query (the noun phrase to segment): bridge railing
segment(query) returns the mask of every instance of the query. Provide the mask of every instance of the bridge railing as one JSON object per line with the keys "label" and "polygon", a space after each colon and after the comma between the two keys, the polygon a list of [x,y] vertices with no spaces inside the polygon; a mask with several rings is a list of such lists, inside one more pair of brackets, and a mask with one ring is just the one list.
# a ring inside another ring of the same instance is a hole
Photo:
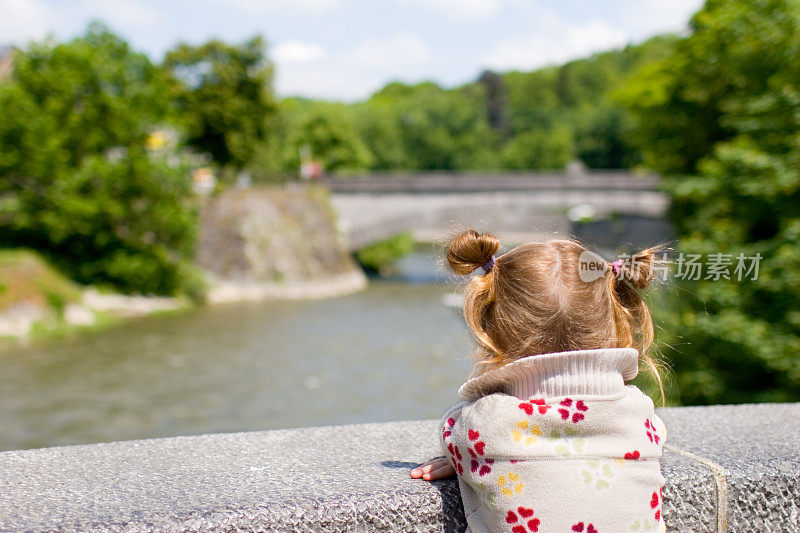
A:
{"label": "bridge railing", "polygon": [[390,193],[394,192],[413,193],[450,193],[510,191],[561,190],[629,190],[635,191],[658,190],[660,177],[652,173],[641,175],[622,170],[572,170],[560,172],[436,172],[410,173],[374,173],[364,176],[344,176],[323,178],[318,181],[337,193]]}
{"label": "bridge railing", "polygon": [[[0,531],[458,531],[465,525],[457,483],[451,479],[431,483],[409,478],[409,469],[441,453],[437,441],[436,420],[180,437],[6,452],[0,453]],[[663,512],[669,531],[715,532],[724,531],[800,531],[800,403],[656,409],[669,430],[661,466],[665,477]]]}

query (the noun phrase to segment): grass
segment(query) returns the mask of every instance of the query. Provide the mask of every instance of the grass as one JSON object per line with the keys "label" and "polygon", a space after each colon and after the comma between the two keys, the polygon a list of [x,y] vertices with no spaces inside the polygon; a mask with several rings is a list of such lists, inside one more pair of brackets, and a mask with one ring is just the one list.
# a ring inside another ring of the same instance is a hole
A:
{"label": "grass", "polygon": [[69,303],[80,302],[82,295],[81,288],[49,265],[43,258],[33,251],[21,249],[0,250],[0,312],[20,304],[27,304],[52,310],[60,317],[66,307]]}

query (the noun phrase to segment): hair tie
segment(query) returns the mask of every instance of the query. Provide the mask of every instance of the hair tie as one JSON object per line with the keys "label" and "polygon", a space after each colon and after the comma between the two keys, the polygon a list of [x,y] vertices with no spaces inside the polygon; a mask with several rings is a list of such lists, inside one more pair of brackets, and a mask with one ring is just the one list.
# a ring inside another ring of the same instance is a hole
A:
{"label": "hair tie", "polygon": [[493,254],[490,259],[481,267],[484,271],[484,273],[489,273],[495,262],[495,257]]}
{"label": "hair tie", "polygon": [[610,263],[612,271],[613,272],[615,276],[619,274],[620,269],[623,267],[624,263],[624,259],[618,259]]}

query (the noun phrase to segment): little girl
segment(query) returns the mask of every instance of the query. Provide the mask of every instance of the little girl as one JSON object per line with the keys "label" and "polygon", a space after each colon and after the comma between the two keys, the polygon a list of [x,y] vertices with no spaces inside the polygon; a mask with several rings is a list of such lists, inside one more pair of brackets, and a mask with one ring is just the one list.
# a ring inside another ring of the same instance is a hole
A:
{"label": "little girl", "polygon": [[608,263],[570,239],[521,245],[495,259],[500,242],[495,237],[469,230],[453,238],[446,257],[455,273],[465,276],[480,267],[484,274],[472,277],[465,290],[464,315],[479,345],[474,374],[457,392],[461,401],[445,413],[440,428],[440,441],[445,455],[410,471],[412,477],[433,480],[457,474],[469,531],[612,533],[638,531],[665,531],[661,494],[665,480],[659,466],[667,431],[663,421],[655,414],[653,401],[634,385],[624,383],[638,375],[640,357],[658,381],[663,404],[664,393],[657,365],[648,352],[653,342],[653,325],[649,310],[638,291],[647,288],[654,275],[657,248],[648,249],[624,260]]}

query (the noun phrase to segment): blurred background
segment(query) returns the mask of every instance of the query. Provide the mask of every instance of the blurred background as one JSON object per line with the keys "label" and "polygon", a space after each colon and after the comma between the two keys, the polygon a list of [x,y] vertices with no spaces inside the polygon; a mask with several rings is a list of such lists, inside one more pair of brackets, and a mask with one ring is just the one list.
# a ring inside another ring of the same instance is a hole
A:
{"label": "blurred background", "polygon": [[[474,345],[461,315],[460,283],[442,268],[443,242],[465,226],[499,235],[505,249],[532,240],[574,235],[608,259],[661,242],[671,242],[673,267],[648,297],[657,327],[657,355],[663,363],[667,405],[799,401],[800,383],[800,2],[793,0],[628,1],[547,3],[533,0],[298,0],[288,1],[0,0],[0,450],[190,434],[440,417],[469,373]],[[633,381],[660,403],[655,383],[644,371]],[[741,276],[736,257],[758,258],[756,270]],[[703,271],[688,277],[683,259],[692,257]]]}

